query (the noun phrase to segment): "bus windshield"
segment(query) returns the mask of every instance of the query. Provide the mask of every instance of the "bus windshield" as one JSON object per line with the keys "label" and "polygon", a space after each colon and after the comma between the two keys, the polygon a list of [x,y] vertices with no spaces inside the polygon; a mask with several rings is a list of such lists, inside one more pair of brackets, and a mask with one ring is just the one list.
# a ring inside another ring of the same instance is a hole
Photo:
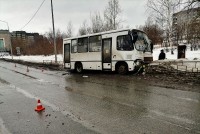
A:
{"label": "bus windshield", "polygon": [[135,48],[139,51],[143,51],[146,52],[144,51],[151,52],[150,42],[146,34],[142,32],[134,30],[132,30],[133,44],[134,42]]}

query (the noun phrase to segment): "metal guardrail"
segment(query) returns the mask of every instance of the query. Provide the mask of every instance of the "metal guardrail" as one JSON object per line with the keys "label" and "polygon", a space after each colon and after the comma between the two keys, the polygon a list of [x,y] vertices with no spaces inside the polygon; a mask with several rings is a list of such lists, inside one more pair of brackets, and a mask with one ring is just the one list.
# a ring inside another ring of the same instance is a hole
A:
{"label": "metal guardrail", "polygon": [[53,64],[53,61],[51,60],[43,60],[43,64]]}
{"label": "metal guardrail", "polygon": [[61,61],[57,61],[57,62],[56,64],[54,60],[43,60],[43,64],[50,65],[56,65],[63,66],[63,62]]}

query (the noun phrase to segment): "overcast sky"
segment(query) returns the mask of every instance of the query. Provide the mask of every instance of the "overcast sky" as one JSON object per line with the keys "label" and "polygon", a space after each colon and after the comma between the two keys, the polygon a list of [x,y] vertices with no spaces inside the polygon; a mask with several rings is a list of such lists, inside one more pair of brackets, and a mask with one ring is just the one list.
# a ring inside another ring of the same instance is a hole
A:
{"label": "overcast sky", "polygon": [[[56,29],[60,29],[62,32],[66,31],[68,22],[71,21],[73,25],[74,35],[76,35],[80,26],[85,19],[89,24],[90,15],[98,11],[98,12],[102,13],[107,5],[109,0],[53,0],[54,7],[55,27]],[[36,11],[43,0],[0,0],[0,20],[6,21],[9,25],[10,31],[16,31],[21,29],[30,19]],[[146,12],[146,4],[147,0],[119,0],[120,5],[122,10],[121,17],[123,21],[123,25],[126,27],[127,26],[134,28],[139,25],[144,25],[145,21],[147,17]],[[35,32],[44,33],[52,29],[51,10],[50,0],[46,0],[37,14],[34,18],[23,30],[29,32]],[[0,22],[0,29],[7,29],[6,23]]]}

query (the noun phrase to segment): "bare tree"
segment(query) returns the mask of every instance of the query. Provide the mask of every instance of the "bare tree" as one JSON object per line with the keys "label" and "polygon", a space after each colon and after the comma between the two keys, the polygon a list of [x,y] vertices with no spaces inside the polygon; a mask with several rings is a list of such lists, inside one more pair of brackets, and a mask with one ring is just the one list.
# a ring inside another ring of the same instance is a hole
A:
{"label": "bare tree", "polygon": [[163,40],[163,30],[154,22],[149,18],[148,17],[147,21],[146,21],[144,26],[140,26],[139,30],[140,29],[146,32],[146,33],[153,43],[154,44],[162,44]]}
{"label": "bare tree", "polygon": [[86,25],[87,27],[86,22],[85,20],[81,26],[80,25],[79,31],[79,35],[86,35],[87,33],[87,29]]}
{"label": "bare tree", "polygon": [[79,30],[79,35],[84,35],[92,33],[91,31],[92,31],[90,27],[88,25],[86,20],[84,20],[84,21],[80,27]]}
{"label": "bare tree", "polygon": [[[64,36],[62,32],[58,29],[56,31],[56,39],[57,49],[57,53],[62,53],[62,48],[63,40],[63,36]],[[47,31],[45,35],[50,45],[53,46],[53,32],[54,31],[50,30],[48,32]],[[52,51],[53,53],[53,50]]]}
{"label": "bare tree", "polygon": [[14,38],[11,39],[13,54],[16,55],[17,55],[17,52],[16,47],[20,47],[21,54],[24,54],[24,51],[25,47],[24,43],[21,39],[17,39],[16,37],[16,39]]}
{"label": "bare tree", "polygon": [[173,14],[177,8],[180,4],[181,0],[148,0],[147,4],[148,10],[152,11],[151,12],[151,15],[153,15],[157,22],[161,24],[162,27],[163,25],[163,29],[165,32],[165,36],[167,43],[168,41],[169,46],[172,46],[172,40],[171,42],[172,32],[172,18]]}
{"label": "bare tree", "polygon": [[199,7],[200,5],[200,0],[182,0],[180,4],[183,5],[184,8],[181,10],[189,9],[195,7]]}
{"label": "bare tree", "polygon": [[68,38],[73,36],[73,26],[71,21],[69,21],[67,26],[67,30],[66,37]]}
{"label": "bare tree", "polygon": [[91,16],[91,27],[92,33],[96,33],[104,31],[104,23],[102,18],[99,12],[96,12],[95,14]]}
{"label": "bare tree", "polygon": [[108,5],[105,10],[104,12],[104,16],[105,22],[107,24],[104,25],[106,30],[113,30],[117,29],[120,25],[120,24],[122,21],[120,19],[120,14],[122,11],[120,7],[119,2],[118,0],[109,0]]}

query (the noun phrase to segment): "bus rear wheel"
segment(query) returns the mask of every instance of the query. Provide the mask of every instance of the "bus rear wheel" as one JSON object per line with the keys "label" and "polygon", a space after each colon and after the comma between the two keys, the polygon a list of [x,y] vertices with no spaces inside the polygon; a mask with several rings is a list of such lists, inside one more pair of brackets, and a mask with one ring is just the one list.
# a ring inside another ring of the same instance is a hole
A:
{"label": "bus rear wheel", "polygon": [[81,63],[76,63],[75,67],[75,71],[78,73],[82,73],[83,71],[83,67]]}
{"label": "bus rear wheel", "polygon": [[128,70],[128,68],[126,64],[120,64],[117,69],[117,72],[120,74],[127,74]]}

